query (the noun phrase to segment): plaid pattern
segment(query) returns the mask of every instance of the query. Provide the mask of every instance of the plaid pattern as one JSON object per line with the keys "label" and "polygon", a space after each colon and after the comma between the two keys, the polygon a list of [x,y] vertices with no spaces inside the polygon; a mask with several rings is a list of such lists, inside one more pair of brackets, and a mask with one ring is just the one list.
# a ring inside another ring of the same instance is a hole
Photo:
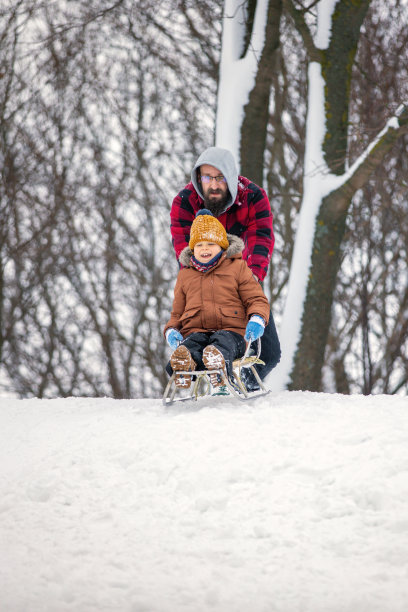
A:
{"label": "plaid pattern", "polygon": [[[247,178],[238,176],[238,193],[235,201],[227,211],[217,218],[226,229],[227,233],[239,236],[245,243],[243,257],[254,274],[262,281],[267,272],[274,244],[271,207],[265,191]],[[191,182],[174,198],[170,214],[172,242],[178,259],[181,251],[189,244],[190,228],[197,212],[204,206],[204,202],[196,192]]]}

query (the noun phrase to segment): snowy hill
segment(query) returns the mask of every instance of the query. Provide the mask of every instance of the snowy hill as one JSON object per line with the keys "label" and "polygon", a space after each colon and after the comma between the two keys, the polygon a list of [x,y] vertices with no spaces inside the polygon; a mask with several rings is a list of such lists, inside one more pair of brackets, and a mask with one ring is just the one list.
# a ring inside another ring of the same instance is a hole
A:
{"label": "snowy hill", "polygon": [[0,612],[210,612],[405,612],[408,608],[408,399],[400,397],[364,397],[285,392],[244,404],[230,398],[212,398],[191,406],[163,407],[159,400],[66,399],[62,400],[0,400]]}

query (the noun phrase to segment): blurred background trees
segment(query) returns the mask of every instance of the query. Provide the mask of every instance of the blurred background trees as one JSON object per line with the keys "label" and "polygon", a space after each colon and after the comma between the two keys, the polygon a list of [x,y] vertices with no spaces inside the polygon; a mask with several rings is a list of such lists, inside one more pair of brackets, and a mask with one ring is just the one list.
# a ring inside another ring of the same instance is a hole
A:
{"label": "blurred background trees", "polygon": [[[173,196],[188,181],[190,170],[199,153],[214,142],[217,83],[221,44],[223,2],[214,0],[118,1],[5,1],[0,9],[0,241],[0,377],[2,393],[42,397],[78,395],[126,397],[159,397],[165,382],[164,366],[169,354],[161,332],[169,313],[177,267],[170,241],[169,212]],[[323,391],[386,393],[407,392],[407,298],[407,140],[404,136],[390,151],[383,166],[353,198],[325,358]],[[278,324],[282,313],[302,191],[306,100],[306,50],[283,2],[279,46],[274,45],[264,167],[265,182],[275,217],[276,245],[266,285]],[[349,128],[350,160],[356,157],[403,100],[408,98],[406,4],[393,0],[384,8],[379,0],[371,2],[363,27],[353,71]],[[315,2],[298,3],[313,28]]]}
{"label": "blurred background trees", "polygon": [[[171,253],[169,226],[169,202],[185,179],[198,151],[212,144],[221,7],[214,2],[197,3],[193,14],[187,6],[165,2],[35,2],[22,0],[1,8],[1,141],[2,175],[1,208],[1,360],[3,389],[24,396],[106,395],[116,397],[154,396],[162,392],[167,349],[162,334],[163,321],[168,316],[177,264]],[[199,31],[205,31],[206,49],[202,52]],[[219,29],[205,30],[214,19]]]}

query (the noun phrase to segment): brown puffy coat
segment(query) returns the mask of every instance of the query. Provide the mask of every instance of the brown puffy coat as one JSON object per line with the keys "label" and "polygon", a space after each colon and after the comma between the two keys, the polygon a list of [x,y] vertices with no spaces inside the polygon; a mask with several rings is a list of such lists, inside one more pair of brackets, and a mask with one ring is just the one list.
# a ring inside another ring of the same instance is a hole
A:
{"label": "brown puffy coat", "polygon": [[[184,337],[194,332],[203,332],[221,330],[228,330],[244,335],[249,317],[254,314],[260,315],[268,322],[270,309],[268,301],[261,286],[254,278],[246,262],[242,259],[243,241],[238,237],[228,234],[229,246],[215,267],[204,273],[199,271],[192,267],[185,267],[179,271],[174,291],[174,298],[171,316],[164,329],[164,333],[171,327],[179,330]],[[184,266],[190,266],[191,251],[187,246],[180,255],[180,263]]]}

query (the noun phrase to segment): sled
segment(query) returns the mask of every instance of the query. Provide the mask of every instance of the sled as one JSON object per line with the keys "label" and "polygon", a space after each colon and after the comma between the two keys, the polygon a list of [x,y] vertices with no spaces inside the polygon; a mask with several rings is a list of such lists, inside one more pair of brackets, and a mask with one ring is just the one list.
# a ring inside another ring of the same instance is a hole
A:
{"label": "sled", "polygon": [[[251,342],[247,343],[246,351],[241,358],[234,360],[232,367],[233,373],[233,381],[230,381],[228,377],[222,369],[184,371],[174,371],[168,382],[164,392],[162,401],[164,405],[169,405],[176,402],[196,401],[200,398],[211,396],[211,385],[209,375],[216,373],[221,377],[222,381],[221,385],[226,385],[230,395],[242,401],[246,401],[267,395],[270,391],[265,387],[254,366],[258,364],[264,365],[264,362],[259,358],[261,347],[260,339],[257,340],[257,353],[251,356]],[[260,388],[260,390],[249,392],[241,378],[241,370],[248,367],[252,372]],[[182,374],[193,378],[191,386],[187,389],[180,388],[175,385],[175,376]],[[183,397],[176,397],[176,393],[187,391],[188,395]],[[223,397],[219,395],[216,397]]]}

